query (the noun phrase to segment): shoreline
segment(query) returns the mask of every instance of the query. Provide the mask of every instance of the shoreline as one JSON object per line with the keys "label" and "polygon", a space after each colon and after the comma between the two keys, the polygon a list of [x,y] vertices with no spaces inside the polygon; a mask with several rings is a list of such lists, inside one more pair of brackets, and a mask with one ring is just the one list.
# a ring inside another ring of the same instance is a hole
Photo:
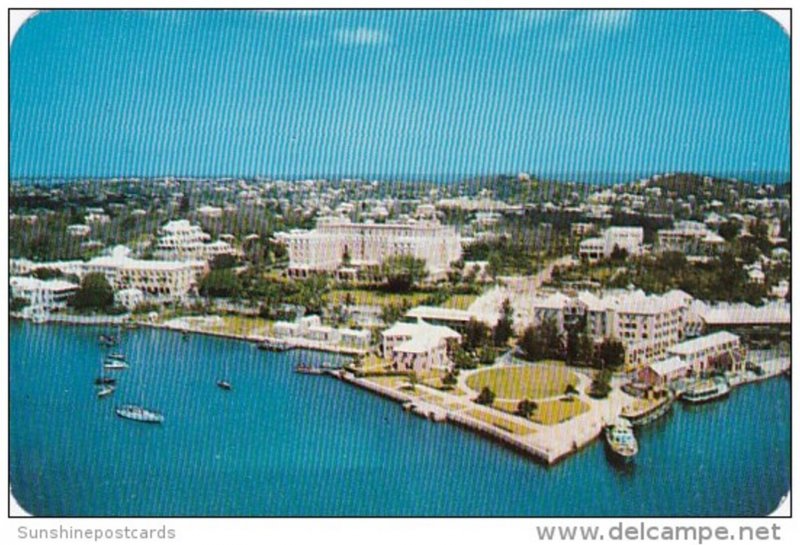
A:
{"label": "shoreline", "polygon": [[[475,406],[467,399],[459,400],[467,403],[467,407],[448,408],[419,398],[355,375],[345,370],[339,370],[325,373],[347,383],[397,403],[403,408],[433,422],[447,422],[482,436],[548,467],[553,466],[586,447],[602,436],[604,421],[580,422],[582,415],[555,425],[532,427],[531,433],[522,435],[512,433],[468,414],[468,409],[491,413],[498,410],[487,407]],[[293,338],[279,339],[262,335],[246,335],[204,330],[185,324],[153,323],[137,320],[103,322],[102,318],[96,321],[48,320],[43,323],[57,323],[72,325],[102,325],[126,323],[180,333],[191,333],[247,342],[286,342],[294,348],[346,355],[364,355],[367,351],[347,347],[329,346],[313,341]],[[789,356],[768,360],[771,364],[762,376],[748,373],[729,385],[732,390],[748,384],[761,382],[773,378],[779,378],[792,365]],[[559,437],[555,428],[569,423],[572,428],[570,436]],[[43,322],[28,320],[37,325]],[[27,319],[20,316],[11,316],[18,319]],[[585,425],[574,429],[580,423]],[[429,388],[421,384],[419,388]],[[514,417],[504,413],[504,417]]]}

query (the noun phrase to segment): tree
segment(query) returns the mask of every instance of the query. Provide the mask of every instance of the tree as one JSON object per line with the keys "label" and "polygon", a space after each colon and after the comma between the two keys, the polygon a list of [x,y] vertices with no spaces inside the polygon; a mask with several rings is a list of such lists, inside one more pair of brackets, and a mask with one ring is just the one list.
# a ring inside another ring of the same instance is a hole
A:
{"label": "tree", "polygon": [[44,281],[63,277],[63,274],[61,270],[56,268],[38,267],[32,272],[32,276],[40,280]]}
{"label": "tree", "polygon": [[479,362],[483,365],[493,365],[497,357],[497,350],[492,346],[485,344],[479,348],[478,353],[478,358]]}
{"label": "tree", "polygon": [[538,334],[538,328],[532,325],[526,327],[518,341],[518,346],[522,352],[523,356],[530,361],[536,361],[544,358],[545,350],[542,342]]}
{"label": "tree", "polygon": [[591,339],[585,331],[575,328],[568,330],[565,354],[565,360],[568,365],[588,365],[591,361],[593,354],[593,344]]}
{"label": "tree", "polygon": [[478,364],[474,356],[459,346],[453,352],[452,356],[451,356],[456,369],[460,369],[469,370],[477,368]]}
{"label": "tree", "polygon": [[11,297],[9,304],[9,312],[18,312],[30,304],[30,302],[27,298],[19,297]]}
{"label": "tree", "polygon": [[510,301],[507,297],[502,303],[500,316],[492,331],[493,342],[495,346],[505,346],[513,334],[513,319],[514,311]]}
{"label": "tree", "polygon": [[242,286],[238,276],[232,269],[218,269],[209,271],[200,281],[199,290],[201,295],[209,297],[234,297],[240,295],[242,291]]}
{"label": "tree", "polygon": [[70,305],[79,310],[104,310],[111,307],[114,301],[114,291],[103,273],[89,273],[83,276],[80,287],[70,300]]}
{"label": "tree", "polygon": [[620,368],[624,364],[625,352],[625,346],[618,340],[607,337],[601,344],[598,350],[598,358],[600,366],[603,369],[614,370]]}
{"label": "tree", "polygon": [[425,260],[406,254],[391,256],[384,261],[381,266],[381,275],[384,277],[387,290],[401,293],[409,291],[412,287],[422,281],[427,275]]}
{"label": "tree", "polygon": [[519,402],[516,409],[516,414],[524,418],[528,418],[533,415],[538,408],[538,404],[534,401],[525,399]]}
{"label": "tree", "polygon": [[625,248],[621,248],[619,245],[615,244],[610,255],[611,260],[617,262],[624,262],[628,256],[628,252]]}
{"label": "tree", "polygon": [[342,256],[341,262],[342,266],[343,266],[347,267],[351,265],[352,261],[352,257],[350,253],[349,248],[348,246],[345,246]]}
{"label": "tree", "polygon": [[737,221],[733,220],[729,220],[719,225],[718,231],[719,235],[725,239],[726,241],[730,242],[738,236],[741,230],[741,224]]}
{"label": "tree", "polygon": [[552,319],[545,319],[538,327],[538,333],[544,346],[544,358],[551,359],[563,359],[565,348],[563,335],[559,330],[556,322]]}
{"label": "tree", "polygon": [[492,405],[495,399],[495,393],[487,386],[482,388],[479,394],[474,400],[474,402],[479,404],[488,406]]}
{"label": "tree", "polygon": [[597,399],[602,399],[607,397],[611,390],[610,379],[611,381],[611,371],[608,369],[604,369],[596,374],[590,386],[588,394],[591,397]]}
{"label": "tree", "polygon": [[231,254],[227,253],[224,253],[213,256],[209,262],[209,266],[210,270],[216,270],[229,269],[235,267],[237,264],[237,260],[235,256]]}
{"label": "tree", "polygon": [[479,347],[484,345],[489,341],[490,333],[490,329],[487,324],[472,317],[467,323],[464,330],[464,334],[462,344],[465,350],[473,352]]}

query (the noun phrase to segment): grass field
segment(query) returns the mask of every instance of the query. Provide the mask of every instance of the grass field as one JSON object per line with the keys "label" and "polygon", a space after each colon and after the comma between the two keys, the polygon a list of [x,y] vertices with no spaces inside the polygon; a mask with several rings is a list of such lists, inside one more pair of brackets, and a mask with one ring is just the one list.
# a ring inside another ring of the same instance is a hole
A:
{"label": "grass field", "polygon": [[494,368],[479,371],[467,377],[467,384],[471,389],[478,391],[487,386],[501,399],[539,399],[563,394],[568,384],[576,385],[578,381],[574,374],[562,367],[540,366],[514,366]]}
{"label": "grass field", "polygon": [[406,294],[397,294],[385,293],[380,291],[364,290],[354,289],[356,290],[333,290],[326,295],[326,300],[329,304],[336,305],[340,305],[344,304],[347,294],[349,293],[355,305],[364,305],[383,306],[389,304],[398,304],[405,301],[412,306],[419,305],[430,294],[419,292],[414,292]]}
{"label": "grass field", "polygon": [[[586,412],[591,408],[588,404],[575,397],[570,400],[550,400],[537,402],[538,408],[530,418],[531,421],[545,425],[552,425],[561,423]],[[502,401],[496,401],[493,406],[510,414],[514,414],[516,410],[518,402]]]}
{"label": "grass field", "polygon": [[472,303],[477,299],[478,295],[468,294],[457,294],[452,296],[440,306],[447,308],[463,310],[467,310]]}
{"label": "grass field", "polygon": [[519,435],[525,435],[535,433],[535,430],[520,422],[518,422],[506,417],[485,411],[475,409],[466,412],[467,415],[481,421],[492,425],[500,429]]}

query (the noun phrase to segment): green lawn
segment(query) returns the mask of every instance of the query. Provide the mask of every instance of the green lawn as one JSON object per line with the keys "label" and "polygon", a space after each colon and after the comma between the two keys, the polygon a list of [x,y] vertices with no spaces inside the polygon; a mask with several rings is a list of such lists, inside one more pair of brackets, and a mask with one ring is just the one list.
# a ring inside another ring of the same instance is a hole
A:
{"label": "green lawn", "polygon": [[576,385],[578,381],[575,375],[563,367],[539,366],[517,366],[493,368],[478,371],[467,378],[467,385],[477,392],[488,385],[499,399],[537,399],[555,396],[563,394],[568,384]]}
{"label": "green lawn", "polygon": [[508,432],[519,435],[525,435],[535,433],[534,429],[522,423],[502,415],[482,410],[474,409],[466,412],[467,415],[476,419],[494,426]]}
{"label": "green lawn", "polygon": [[[552,425],[561,423],[586,412],[591,408],[588,404],[575,397],[570,400],[549,400],[537,402],[538,406],[535,412],[531,415],[530,420],[537,423],[545,425]],[[496,401],[493,406],[508,413],[513,414],[516,412],[518,402],[502,401]]]}
{"label": "green lawn", "polygon": [[326,299],[329,304],[336,305],[343,305],[347,294],[350,294],[354,303],[358,305],[368,305],[383,306],[389,304],[397,304],[405,301],[412,306],[419,305],[430,294],[419,292],[414,292],[406,294],[395,294],[378,291],[356,289],[354,290],[332,290],[326,295]]}
{"label": "green lawn", "polygon": [[452,296],[440,306],[447,308],[463,310],[467,310],[472,303],[476,300],[478,296],[473,294],[457,294]]}

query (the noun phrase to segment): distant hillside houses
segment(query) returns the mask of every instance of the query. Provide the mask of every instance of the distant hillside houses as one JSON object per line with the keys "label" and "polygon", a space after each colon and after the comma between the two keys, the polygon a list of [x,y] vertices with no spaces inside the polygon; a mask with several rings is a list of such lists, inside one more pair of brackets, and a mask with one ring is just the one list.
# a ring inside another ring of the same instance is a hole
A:
{"label": "distant hillside houses", "polygon": [[667,252],[679,252],[689,256],[710,256],[717,255],[724,246],[725,242],[724,238],[708,228],[704,223],[692,221],[677,221],[672,229],[661,229],[657,233],[656,251],[660,253]]}

